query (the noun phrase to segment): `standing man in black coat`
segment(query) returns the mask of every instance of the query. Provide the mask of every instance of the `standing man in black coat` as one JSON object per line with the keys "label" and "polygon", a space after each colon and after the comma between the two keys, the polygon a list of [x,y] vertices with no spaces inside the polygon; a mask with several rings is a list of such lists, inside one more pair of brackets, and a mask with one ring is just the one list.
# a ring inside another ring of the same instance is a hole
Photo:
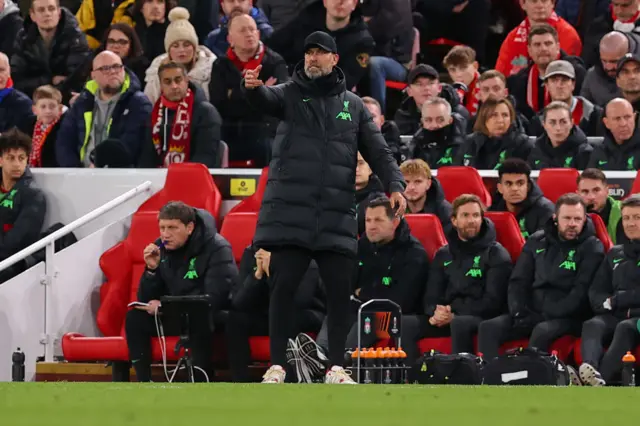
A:
{"label": "standing man in black coat", "polygon": [[255,246],[272,252],[269,272],[273,287],[270,310],[271,367],[264,376],[264,383],[283,383],[285,374],[287,336],[291,317],[290,307],[294,293],[312,258],[317,262],[321,277],[327,288],[328,328],[331,367],[325,379],[326,383],[354,383],[342,367],[346,334],[348,330],[349,289],[357,246],[357,226],[354,182],[358,150],[381,179],[391,196],[392,207],[401,215],[407,205],[402,194],[405,184],[397,165],[379,130],[359,97],[347,91],[344,73],[337,66],[338,59],[336,41],[325,32],[314,32],[304,42],[304,62],[297,65],[292,81],[267,88],[258,77],[261,67],[245,72],[244,86],[248,100],[257,108],[282,119],[274,142],[268,181],[254,239]]}

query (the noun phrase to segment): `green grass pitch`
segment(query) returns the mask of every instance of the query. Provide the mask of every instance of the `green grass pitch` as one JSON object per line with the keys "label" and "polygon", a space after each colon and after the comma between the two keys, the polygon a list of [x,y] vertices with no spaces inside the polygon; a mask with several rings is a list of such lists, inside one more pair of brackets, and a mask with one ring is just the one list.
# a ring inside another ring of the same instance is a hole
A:
{"label": "green grass pitch", "polygon": [[364,426],[424,425],[449,426],[467,425],[552,426],[638,424],[640,409],[640,393],[634,388],[470,387],[441,386],[321,385],[158,384],[114,383],[0,383],[0,426],[54,426],[151,425],[156,426],[243,425]]}

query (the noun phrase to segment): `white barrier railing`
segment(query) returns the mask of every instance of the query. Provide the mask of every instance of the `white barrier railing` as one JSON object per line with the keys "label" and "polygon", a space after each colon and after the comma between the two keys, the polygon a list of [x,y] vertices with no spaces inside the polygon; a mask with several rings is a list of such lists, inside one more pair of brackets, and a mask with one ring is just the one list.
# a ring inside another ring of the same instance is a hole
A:
{"label": "white barrier railing", "polygon": [[45,362],[52,362],[54,355],[54,347],[57,340],[50,335],[53,328],[53,315],[52,306],[48,294],[55,287],[56,271],[54,256],[55,250],[55,241],[60,238],[68,234],[119,206],[133,198],[143,193],[151,191],[152,184],[149,180],[115,198],[65,226],[57,231],[38,241],[6,259],[0,263],[0,271],[5,270],[7,268],[44,248],[45,250],[45,273],[40,282],[45,288],[44,306],[45,314],[44,334],[39,342],[45,346]]}
{"label": "white barrier railing", "polygon": [[[602,143],[605,139],[602,137],[587,137],[588,142],[597,144],[598,143]],[[413,136],[414,135],[401,135],[401,141],[404,143],[408,143],[412,140]],[[529,140],[534,143],[536,139],[538,138],[534,136],[529,136]]]}

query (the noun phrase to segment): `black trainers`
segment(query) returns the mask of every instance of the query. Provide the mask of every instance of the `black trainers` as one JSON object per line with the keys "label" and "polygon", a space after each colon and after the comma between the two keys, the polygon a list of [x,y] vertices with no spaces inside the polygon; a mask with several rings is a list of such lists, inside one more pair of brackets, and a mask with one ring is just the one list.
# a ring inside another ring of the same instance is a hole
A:
{"label": "black trainers", "polygon": [[323,350],[311,337],[304,333],[299,333],[296,339],[296,343],[299,350],[300,358],[314,377],[318,376],[323,377],[328,367],[328,359],[325,355]]}

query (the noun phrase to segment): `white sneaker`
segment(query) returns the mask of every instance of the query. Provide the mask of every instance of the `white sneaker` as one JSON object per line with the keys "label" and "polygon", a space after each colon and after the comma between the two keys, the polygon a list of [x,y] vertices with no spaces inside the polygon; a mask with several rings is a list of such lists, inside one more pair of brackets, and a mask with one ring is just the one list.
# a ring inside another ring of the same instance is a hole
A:
{"label": "white sneaker", "polygon": [[286,374],[285,370],[279,365],[272,365],[263,376],[262,383],[273,384],[277,384],[284,383],[285,378]]}
{"label": "white sneaker", "polygon": [[567,364],[566,368],[568,372],[570,381],[570,385],[575,386],[581,386],[583,385],[582,381],[581,381],[577,371],[572,366],[568,365]]}
{"label": "white sneaker", "polygon": [[579,372],[580,378],[583,384],[591,386],[604,386],[606,383],[602,378],[601,374],[592,366],[590,364],[584,363],[579,367]]}
{"label": "white sneaker", "polygon": [[337,366],[333,366],[326,374],[325,379],[325,383],[332,384],[348,384],[353,385],[357,384],[351,377],[349,373],[343,367]]}

